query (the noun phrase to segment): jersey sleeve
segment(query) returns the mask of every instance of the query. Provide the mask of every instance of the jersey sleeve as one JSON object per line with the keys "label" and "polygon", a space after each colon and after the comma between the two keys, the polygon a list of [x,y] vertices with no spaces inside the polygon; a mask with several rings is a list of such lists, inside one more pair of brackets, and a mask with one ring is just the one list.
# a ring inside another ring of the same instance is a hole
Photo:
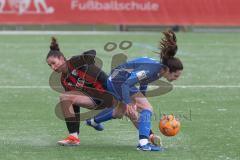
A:
{"label": "jersey sleeve", "polygon": [[121,87],[122,89],[122,94],[123,100],[125,104],[130,104],[132,102],[130,96],[130,91],[129,93],[130,87],[143,80],[147,78],[149,75],[150,74],[148,70],[144,70],[143,67],[144,66],[141,66],[131,72],[131,74],[127,80],[123,83]]}

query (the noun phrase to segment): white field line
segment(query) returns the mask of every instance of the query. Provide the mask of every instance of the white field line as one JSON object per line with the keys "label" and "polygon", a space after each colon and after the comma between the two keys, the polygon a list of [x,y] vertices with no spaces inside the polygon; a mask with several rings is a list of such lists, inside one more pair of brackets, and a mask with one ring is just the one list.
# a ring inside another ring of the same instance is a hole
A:
{"label": "white field line", "polygon": [[240,85],[175,85],[174,88],[240,88]]}
{"label": "white field line", "polygon": [[48,89],[51,87],[49,86],[0,86],[0,89]]}
{"label": "white field line", "polygon": [[[240,88],[240,85],[175,85],[174,88],[184,88],[182,89],[189,88],[214,88],[218,89],[233,88]],[[25,86],[21,85],[23,86],[0,86],[0,89],[50,89],[50,86],[31,86],[23,85]],[[149,86],[149,88],[155,88],[155,86]]]}

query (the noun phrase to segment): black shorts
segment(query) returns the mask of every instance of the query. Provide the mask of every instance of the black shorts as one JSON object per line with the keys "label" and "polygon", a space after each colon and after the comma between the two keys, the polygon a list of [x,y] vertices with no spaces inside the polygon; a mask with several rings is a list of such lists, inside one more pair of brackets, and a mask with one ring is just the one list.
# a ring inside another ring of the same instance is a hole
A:
{"label": "black shorts", "polygon": [[103,109],[105,108],[109,108],[113,106],[115,101],[115,99],[113,95],[109,92],[108,93],[105,89],[105,91],[99,91],[93,88],[89,88],[86,90],[82,90],[82,92],[90,98],[91,98],[93,102],[94,102],[96,106],[95,110]]}
{"label": "black shorts", "polygon": [[95,110],[101,110],[99,109],[109,108],[113,106],[114,104],[114,98],[111,94],[107,94],[106,93],[102,94],[100,98],[93,97],[89,97],[92,99],[96,106]]}

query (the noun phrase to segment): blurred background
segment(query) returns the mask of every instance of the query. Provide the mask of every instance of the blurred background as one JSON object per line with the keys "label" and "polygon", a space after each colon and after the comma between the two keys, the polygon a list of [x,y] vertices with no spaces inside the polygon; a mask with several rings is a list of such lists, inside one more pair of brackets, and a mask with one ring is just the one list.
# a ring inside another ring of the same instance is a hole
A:
{"label": "blurred background", "polygon": [[0,30],[14,30],[18,31],[29,30],[41,30],[46,31],[50,30],[79,31],[157,31],[169,28],[175,31],[193,31],[197,32],[204,31],[214,31],[218,28],[218,31],[239,31],[240,21],[240,12],[239,8],[240,2],[237,0],[213,0],[209,1],[203,0],[123,0],[0,0]]}

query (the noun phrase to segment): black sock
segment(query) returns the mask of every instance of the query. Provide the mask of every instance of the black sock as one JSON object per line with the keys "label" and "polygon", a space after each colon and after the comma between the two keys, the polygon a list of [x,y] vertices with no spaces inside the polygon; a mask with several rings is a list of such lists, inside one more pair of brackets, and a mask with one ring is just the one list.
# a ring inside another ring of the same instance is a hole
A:
{"label": "black sock", "polygon": [[77,122],[76,120],[76,126],[78,134],[79,134],[80,120],[80,106],[76,105],[73,105],[73,108]]}
{"label": "black sock", "polygon": [[67,127],[70,134],[73,133],[77,132],[79,134],[80,118],[80,107],[76,105],[73,105],[73,109],[75,113],[75,117],[71,117],[65,118],[66,124]]}
{"label": "black sock", "polygon": [[68,117],[70,118],[65,118],[66,123],[68,130],[70,134],[73,133],[78,132],[79,131],[78,127],[78,123],[76,117]]}

